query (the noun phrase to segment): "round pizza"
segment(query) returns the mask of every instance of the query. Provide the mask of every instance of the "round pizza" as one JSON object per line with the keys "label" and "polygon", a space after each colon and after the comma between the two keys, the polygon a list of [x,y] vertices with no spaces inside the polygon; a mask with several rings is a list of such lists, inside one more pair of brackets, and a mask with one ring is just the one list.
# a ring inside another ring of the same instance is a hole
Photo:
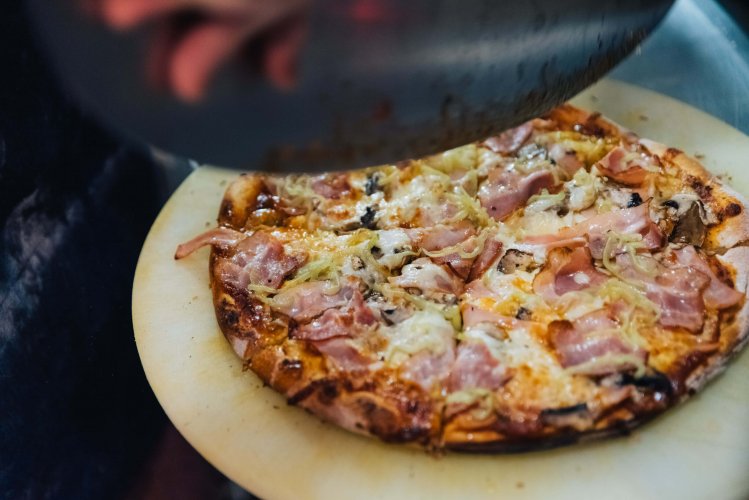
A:
{"label": "round pizza", "polygon": [[702,387],[744,345],[748,332],[746,300],[749,224],[743,199],[682,151],[640,138],[595,114],[566,105],[487,140],[425,158],[360,170],[319,175],[244,174],[227,188],[215,228],[176,249],[179,260],[203,245],[211,245],[210,274],[216,313],[221,330],[245,365],[291,403],[341,427],[388,441],[418,444],[432,450],[513,451],[548,447],[626,431],[679,403]]}

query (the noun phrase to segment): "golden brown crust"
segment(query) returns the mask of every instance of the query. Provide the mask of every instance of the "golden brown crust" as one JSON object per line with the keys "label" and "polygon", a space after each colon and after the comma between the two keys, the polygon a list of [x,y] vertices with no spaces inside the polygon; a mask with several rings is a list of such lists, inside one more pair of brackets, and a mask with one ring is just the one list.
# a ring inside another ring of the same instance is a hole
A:
{"label": "golden brown crust", "polygon": [[[352,431],[376,436],[386,441],[413,442],[426,446],[474,452],[507,452],[546,448],[626,432],[688,397],[724,368],[729,358],[746,343],[749,332],[749,304],[745,302],[735,308],[721,313],[721,337],[727,339],[717,351],[699,353],[685,357],[678,371],[627,386],[617,400],[580,409],[528,409],[527,414],[510,417],[497,412],[480,421],[467,413],[447,415],[443,396],[429,394],[412,382],[404,380],[395,372],[382,369],[373,373],[348,373],[331,367],[310,342],[289,338],[290,320],[254,298],[246,291],[236,289],[222,281],[219,262],[231,256],[215,248],[211,257],[211,279],[217,318],[222,331],[244,363],[266,383],[287,397],[290,404],[296,404],[327,420]],[[722,275],[731,277],[739,290],[745,291],[749,272],[749,252],[740,246],[749,239],[749,221],[745,200],[705,170],[700,163],[677,150],[646,140],[639,140],[634,134],[597,115],[566,105],[552,111],[545,119],[554,121],[556,128],[604,138],[613,138],[630,143],[638,141],[665,162],[676,166],[682,174],[683,184],[698,193],[718,219],[718,223],[709,229],[706,247],[710,253],[721,253],[715,265]],[[228,188],[219,213],[219,225],[242,231],[255,228],[260,224],[284,219],[283,201],[271,195],[261,175],[245,175]]]}

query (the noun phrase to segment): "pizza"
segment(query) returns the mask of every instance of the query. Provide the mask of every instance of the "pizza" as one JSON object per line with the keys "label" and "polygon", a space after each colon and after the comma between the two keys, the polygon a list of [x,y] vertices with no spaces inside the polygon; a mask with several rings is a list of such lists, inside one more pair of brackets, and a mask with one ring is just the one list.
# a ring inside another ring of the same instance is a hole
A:
{"label": "pizza", "polygon": [[745,200],[681,151],[641,138],[596,114],[564,105],[543,116],[485,140],[425,158],[366,169],[317,175],[244,174],[229,185],[220,208],[217,227],[178,247],[175,258],[183,259],[202,246],[212,246],[209,268],[218,325],[245,366],[294,405],[343,428],[391,442],[410,443],[430,449],[499,452],[545,448],[628,431],[696,393],[746,343],[748,327],[745,295],[749,258],[744,247],[749,231]]}

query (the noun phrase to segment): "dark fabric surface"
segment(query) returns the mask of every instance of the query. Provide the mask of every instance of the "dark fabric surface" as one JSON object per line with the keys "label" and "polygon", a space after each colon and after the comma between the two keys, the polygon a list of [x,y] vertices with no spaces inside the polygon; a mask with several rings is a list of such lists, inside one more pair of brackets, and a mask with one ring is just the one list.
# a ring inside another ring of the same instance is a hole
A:
{"label": "dark fabric surface", "polygon": [[0,17],[0,247],[0,498],[14,499],[33,498],[117,498],[123,496],[167,422],[143,376],[133,339],[130,302],[134,269],[142,242],[166,195],[159,169],[145,149],[120,144],[63,98],[38,51],[34,47],[21,0],[5,0]]}

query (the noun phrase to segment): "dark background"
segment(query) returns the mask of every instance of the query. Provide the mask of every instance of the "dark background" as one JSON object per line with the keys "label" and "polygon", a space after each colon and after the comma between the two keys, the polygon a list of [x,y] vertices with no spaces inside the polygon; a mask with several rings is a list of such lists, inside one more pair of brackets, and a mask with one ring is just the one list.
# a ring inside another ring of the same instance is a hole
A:
{"label": "dark background", "polygon": [[[187,498],[244,498],[248,497],[202,460],[171,427],[146,382],[133,341],[130,300],[135,265],[145,234],[170,192],[163,166],[142,146],[123,144],[80,111],[62,94],[33,42],[21,0],[4,0],[0,17],[0,498],[14,499]],[[744,0],[723,0],[726,8],[746,28],[749,24],[749,7]]]}
{"label": "dark background", "polygon": [[201,459],[171,427],[146,382],[134,344],[130,308],[133,275],[139,251],[150,226],[169,193],[163,169],[142,146],[124,145],[81,112],[61,93],[34,43],[21,0],[4,0],[0,17],[0,498],[14,499],[193,498],[240,498],[244,496]]}

